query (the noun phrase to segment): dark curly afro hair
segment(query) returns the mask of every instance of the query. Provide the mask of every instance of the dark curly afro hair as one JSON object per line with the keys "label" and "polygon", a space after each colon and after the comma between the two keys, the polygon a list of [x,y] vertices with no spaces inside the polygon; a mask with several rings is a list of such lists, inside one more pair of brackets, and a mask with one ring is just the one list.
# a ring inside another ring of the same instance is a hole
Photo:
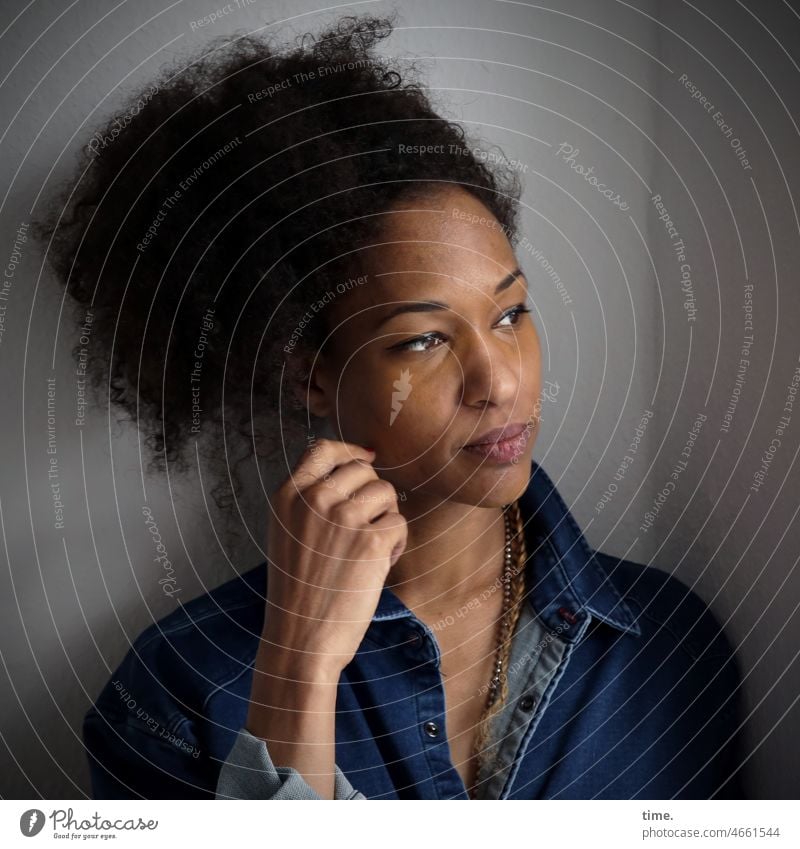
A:
{"label": "dark curly afro hair", "polygon": [[[78,344],[72,351],[83,359],[91,388],[107,387],[109,400],[135,419],[153,455],[148,469],[185,471],[195,449],[229,469],[211,492],[218,506],[229,503],[227,476],[236,499],[241,488],[235,466],[246,460],[283,458],[311,414],[287,392],[284,347],[310,308],[342,281],[358,275],[357,248],[377,241],[383,212],[396,200],[428,191],[436,184],[458,184],[474,194],[498,220],[513,245],[517,239],[518,180],[509,166],[489,163],[459,125],[436,114],[422,84],[407,81],[415,69],[410,62],[374,56],[374,45],[393,31],[394,19],[355,16],[340,18],[317,38],[302,34],[290,48],[250,35],[212,39],[192,61],[162,68],[157,78],[100,127],[81,151],[75,173],[50,200],[34,228],[59,279],[74,300],[77,323],[93,315],[88,351]],[[324,308],[302,331],[301,348],[317,351],[327,334]],[[435,145],[425,156],[403,155],[401,145]]]}

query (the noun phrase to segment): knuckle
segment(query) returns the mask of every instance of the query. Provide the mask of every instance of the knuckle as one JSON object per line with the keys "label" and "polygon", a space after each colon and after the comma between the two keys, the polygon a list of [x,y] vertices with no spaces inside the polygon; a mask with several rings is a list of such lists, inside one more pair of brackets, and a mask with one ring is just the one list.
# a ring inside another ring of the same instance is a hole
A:
{"label": "knuckle", "polygon": [[408,533],[408,523],[406,519],[398,512],[394,521],[394,527],[400,530],[402,535],[403,539],[407,539]]}
{"label": "knuckle", "polygon": [[392,501],[397,502],[398,498],[396,489],[389,481],[381,480],[381,488],[383,491],[383,496],[388,500]]}
{"label": "knuckle", "polygon": [[359,511],[358,506],[349,500],[337,502],[332,508],[330,512],[331,519],[342,525],[349,526],[354,523],[355,518]]}
{"label": "knuckle", "polygon": [[321,512],[325,505],[326,500],[324,487],[317,484],[313,484],[304,491],[303,498],[309,507],[316,512]]}
{"label": "knuckle", "polygon": [[376,528],[364,529],[364,534],[363,547],[364,553],[371,557],[377,557],[383,554],[385,546],[382,534]]}
{"label": "knuckle", "polygon": [[378,477],[376,472],[372,464],[367,460],[363,458],[357,457],[359,458],[354,458],[354,462],[358,463],[364,473],[371,479],[375,479]]}

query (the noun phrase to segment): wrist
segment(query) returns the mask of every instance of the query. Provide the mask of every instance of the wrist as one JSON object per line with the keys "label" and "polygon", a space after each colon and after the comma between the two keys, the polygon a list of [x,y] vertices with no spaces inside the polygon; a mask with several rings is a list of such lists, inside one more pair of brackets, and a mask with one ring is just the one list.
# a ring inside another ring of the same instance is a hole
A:
{"label": "wrist", "polygon": [[255,661],[255,668],[265,674],[309,684],[337,684],[345,664],[340,663],[337,656],[310,648],[296,648],[290,639],[288,646],[285,640],[285,635],[277,634],[273,631],[265,630],[261,638]]}
{"label": "wrist", "polygon": [[338,678],[316,666],[295,669],[290,658],[280,653],[265,652],[256,660],[245,726],[250,733],[265,740],[279,740],[286,744],[293,739],[303,739],[307,727],[316,728],[319,722],[335,716],[338,682]]}

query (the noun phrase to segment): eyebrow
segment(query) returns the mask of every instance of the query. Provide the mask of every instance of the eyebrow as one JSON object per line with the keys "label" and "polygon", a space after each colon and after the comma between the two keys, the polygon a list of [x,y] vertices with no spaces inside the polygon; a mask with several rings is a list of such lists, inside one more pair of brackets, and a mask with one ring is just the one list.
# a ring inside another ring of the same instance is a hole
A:
{"label": "eyebrow", "polygon": [[[399,314],[410,312],[426,312],[450,309],[448,305],[439,301],[425,300],[427,301],[411,302],[402,304],[391,311],[379,321],[377,327],[379,327],[392,318]],[[495,296],[513,284],[516,279],[523,274],[521,269],[517,267],[497,284],[494,292]]]}

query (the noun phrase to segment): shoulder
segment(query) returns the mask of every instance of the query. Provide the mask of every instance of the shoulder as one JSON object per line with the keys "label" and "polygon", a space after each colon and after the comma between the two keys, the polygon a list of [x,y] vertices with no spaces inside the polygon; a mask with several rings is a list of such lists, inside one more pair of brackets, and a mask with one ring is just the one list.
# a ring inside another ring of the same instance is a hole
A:
{"label": "shoulder", "polygon": [[742,672],[727,623],[721,620],[693,587],[669,572],[596,551],[593,557],[608,576],[638,626],[639,636],[615,642],[618,657],[612,673],[621,690],[637,696],[629,703],[621,696],[629,723],[639,728],[639,739],[651,735],[651,757],[659,764],[667,763],[669,768],[652,769],[653,784],[647,786],[651,793],[666,792],[653,789],[664,779],[670,796],[678,785],[680,798],[744,798],[742,766],[745,747],[743,739]]}
{"label": "shoulder", "polygon": [[85,716],[82,733],[89,764],[93,798],[213,798],[219,769],[241,725],[236,710],[242,698],[220,699],[221,710],[212,717],[208,707],[215,694],[244,687],[262,630],[265,599],[266,563],[262,564],[196,598],[146,628],[137,637]]}
{"label": "shoulder", "polygon": [[643,636],[651,637],[657,633],[677,645],[694,660],[711,661],[730,658],[735,652],[722,623],[695,589],[669,572],[595,550],[594,557],[634,616]]}
{"label": "shoulder", "polygon": [[86,723],[103,719],[106,723],[131,725],[142,731],[160,729],[166,737],[190,723],[200,723],[205,719],[209,700],[220,690],[248,672],[256,653],[263,623],[267,565],[263,563],[185,604],[149,626],[139,634],[102,690],[86,717]]}
{"label": "shoulder", "polygon": [[143,653],[151,653],[165,643],[185,643],[188,650],[198,645],[196,637],[199,633],[225,641],[238,642],[237,633],[254,625],[262,626],[266,584],[266,564],[262,563],[180,606],[175,610],[143,630],[132,646]]}

